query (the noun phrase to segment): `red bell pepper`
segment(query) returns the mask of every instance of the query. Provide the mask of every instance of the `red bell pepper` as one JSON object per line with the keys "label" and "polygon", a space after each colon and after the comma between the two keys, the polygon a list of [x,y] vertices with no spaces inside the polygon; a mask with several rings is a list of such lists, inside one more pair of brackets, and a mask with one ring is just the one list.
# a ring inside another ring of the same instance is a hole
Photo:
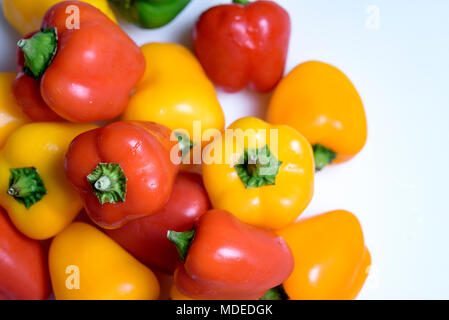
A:
{"label": "red bell pepper", "polygon": [[47,267],[47,259],[42,246],[38,241],[27,238],[14,228],[3,209],[0,209],[0,300],[8,299],[15,300],[42,300],[48,298],[50,291],[50,282]]}
{"label": "red bell pepper", "polygon": [[179,154],[179,147],[177,141],[170,141],[171,130],[159,124],[147,122],[129,122],[117,122],[84,133],[75,138],[72,142],[66,155],[65,167],[68,178],[79,191],[85,202],[86,211],[92,220],[101,227],[111,229],[118,228],[131,220],[154,214],[161,210],[169,199],[179,166],[171,161],[170,154],[173,150]]}
{"label": "red bell pepper", "polygon": [[196,230],[181,233],[170,231],[167,236],[177,247],[184,262],[175,270],[175,284],[177,288],[183,295],[198,299],[232,299],[259,299],[269,290],[281,284],[291,274],[294,264],[292,253],[284,240],[269,230],[256,227],[241,222],[226,211],[218,210],[212,210],[200,217]]}
{"label": "red bell pepper", "polygon": [[274,88],[283,75],[285,66],[291,29],[289,14],[281,7],[274,2],[268,1],[256,1],[251,3],[246,0],[234,0],[234,4],[221,5],[210,8],[200,16],[193,33],[194,49],[198,58],[208,75],[215,84],[230,92],[239,91],[248,85],[255,90],[261,92],[267,92]]}
{"label": "red bell pepper", "polygon": [[[121,114],[127,105],[131,91],[143,75],[145,68],[145,60],[138,46],[129,38],[125,32],[98,9],[86,3],[75,1],[67,1],[56,4],[48,10],[42,21],[42,29],[30,37],[19,40],[18,45],[22,52],[18,60],[18,75],[14,85],[14,92],[20,106],[33,120],[42,121],[55,120],[56,115],[72,122],[88,122],[112,119]],[[66,11],[67,7],[74,5],[79,8],[79,29],[73,29],[66,22],[70,18]]]}
{"label": "red bell pepper", "polygon": [[183,231],[191,230],[199,217],[210,209],[210,203],[202,182],[202,177],[198,174],[182,172],[177,177],[169,200],[163,209],[154,215],[135,220],[128,223],[119,229],[111,230],[105,230],[107,234],[142,262],[152,269],[156,269],[169,274],[173,274],[178,258],[178,254],[176,248],[167,238],[167,234],[168,230]]}
{"label": "red bell pepper", "polygon": [[[18,73],[13,86],[13,92],[18,104],[29,118],[35,121],[61,121],[65,120],[62,118],[51,109],[47,105],[43,99],[40,92],[40,82],[32,77],[26,75],[24,66],[25,62],[24,54],[19,47],[17,50],[17,69]],[[37,32],[24,36],[24,39],[29,39]]]}

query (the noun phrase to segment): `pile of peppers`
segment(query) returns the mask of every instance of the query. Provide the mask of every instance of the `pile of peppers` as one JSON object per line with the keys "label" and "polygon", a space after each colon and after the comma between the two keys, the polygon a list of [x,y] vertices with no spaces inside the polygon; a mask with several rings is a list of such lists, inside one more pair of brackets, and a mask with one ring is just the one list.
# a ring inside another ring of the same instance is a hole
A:
{"label": "pile of peppers", "polygon": [[[192,30],[193,51],[175,43],[148,43],[140,47],[121,29],[107,1],[3,0],[4,16],[22,36],[17,45],[17,73],[0,73],[0,280],[0,299],[47,299],[51,296],[58,300],[161,299],[168,293],[171,300],[250,300],[355,299],[365,283],[371,264],[371,256],[364,239],[361,224],[354,214],[345,210],[335,210],[298,220],[313,198],[315,176],[326,167],[349,161],[361,151],[367,140],[367,123],[361,98],[348,77],[336,67],[323,62],[311,61],[300,64],[284,76],[292,22],[287,11],[275,2],[262,0],[239,0],[212,7],[200,14]],[[171,22],[191,0],[110,0],[125,18],[145,28],[159,28]],[[217,89],[232,93],[246,88],[258,92],[272,92],[265,119],[250,117],[238,119],[225,129],[225,117],[216,94]],[[245,138],[229,137],[228,132],[246,132]]]}

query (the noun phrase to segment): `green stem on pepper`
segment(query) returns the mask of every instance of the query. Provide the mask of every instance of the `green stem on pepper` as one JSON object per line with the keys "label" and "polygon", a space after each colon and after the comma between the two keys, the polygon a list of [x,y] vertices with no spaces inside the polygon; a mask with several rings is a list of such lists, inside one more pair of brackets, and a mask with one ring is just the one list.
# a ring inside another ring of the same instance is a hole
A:
{"label": "green stem on pepper", "polygon": [[181,151],[181,157],[184,158],[190,151],[194,146],[195,144],[189,139],[187,135],[181,133],[175,132],[178,142],[180,151]]}
{"label": "green stem on pepper", "polygon": [[251,2],[250,1],[246,0],[234,0],[232,1],[234,4],[247,5]]}
{"label": "green stem on pepper", "polygon": [[275,180],[282,162],[277,160],[271,152],[267,145],[257,149],[245,149],[243,154],[238,164],[234,166],[235,169],[239,177],[246,188],[256,188],[275,184]]}
{"label": "green stem on pepper", "polygon": [[314,156],[315,160],[315,167],[316,171],[319,171],[332,162],[337,156],[337,154],[333,151],[331,149],[327,148],[320,144],[315,144],[311,147],[313,147]]}
{"label": "green stem on pepper", "polygon": [[9,187],[7,193],[11,196],[16,200],[24,205],[28,209],[34,204],[41,200],[46,193],[47,195],[47,191],[42,180],[37,171],[35,167],[26,167],[24,168],[20,168],[10,169],[11,175],[9,181]]}
{"label": "green stem on pepper", "polygon": [[126,185],[127,179],[120,165],[121,164],[107,163],[99,163],[97,167],[87,176],[87,180],[91,185],[94,193],[100,202],[101,204],[108,203],[124,202],[126,198]]}
{"label": "green stem on pepper", "polygon": [[194,239],[195,235],[195,229],[193,229],[188,231],[182,232],[178,232],[170,230],[167,232],[167,236],[168,240],[175,244],[181,260],[185,261],[188,251]]}
{"label": "green stem on pepper", "polygon": [[57,28],[44,28],[28,39],[22,39],[18,41],[17,45],[23,52],[25,61],[24,66],[24,72],[31,77],[37,79],[41,77],[52,61],[57,51]]}
{"label": "green stem on pepper", "polygon": [[289,298],[284,289],[282,285],[280,285],[278,286],[273,288],[268,291],[267,292],[264,296],[263,296],[258,300],[289,300]]}

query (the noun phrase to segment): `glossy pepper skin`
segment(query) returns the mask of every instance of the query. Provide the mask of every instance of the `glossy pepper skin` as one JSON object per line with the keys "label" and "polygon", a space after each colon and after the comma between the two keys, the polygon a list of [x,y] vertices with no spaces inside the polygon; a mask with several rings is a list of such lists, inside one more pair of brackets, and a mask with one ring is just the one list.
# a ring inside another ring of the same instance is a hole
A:
{"label": "glossy pepper skin", "polygon": [[210,207],[209,199],[203,185],[201,176],[197,174],[182,172],[176,178],[171,195],[167,203],[161,211],[154,215],[135,220],[130,222],[118,229],[105,231],[107,234],[129,252],[142,262],[149,267],[166,273],[173,274],[178,258],[177,250],[167,238],[167,231],[172,230],[180,232],[190,230],[194,227],[194,224],[202,214],[206,213]]}
{"label": "glossy pepper skin", "polygon": [[175,272],[175,284],[180,293],[185,296],[198,299],[217,300],[225,299],[238,300],[250,300],[259,299],[270,289],[280,284],[289,276],[293,269],[293,257],[286,243],[272,231],[248,225],[240,221],[224,210],[212,210],[201,216],[195,231],[188,232],[191,241],[187,246],[181,239],[188,233],[174,233],[170,231],[166,236],[177,245],[184,264],[180,263]]}
{"label": "glossy pepper skin", "polygon": [[[295,221],[311,200],[314,187],[314,164],[312,148],[305,138],[295,130],[287,126],[273,126],[259,119],[251,117],[247,117],[238,120],[229,127],[234,132],[248,133],[244,138],[231,139],[226,134],[207,145],[204,151],[203,176],[204,183],[213,207],[228,211],[244,222],[257,226],[274,229],[280,229]],[[212,155],[209,161],[207,155]]]}
{"label": "glossy pepper skin", "polygon": [[102,232],[94,227],[80,222],[75,222],[54,238],[50,247],[49,256],[49,269],[54,292],[56,300],[153,300],[159,297],[159,285],[156,277],[153,272],[138,261]]}
{"label": "glossy pepper skin", "polygon": [[61,123],[42,123],[26,124],[20,127],[10,135],[4,147],[0,152],[0,205],[6,210],[17,229],[27,236],[33,239],[44,240],[54,236],[69,225],[83,207],[82,199],[65,176],[64,167],[64,155],[72,139],[79,134],[95,127],[94,125]]}
{"label": "glossy pepper skin", "polygon": [[[24,55],[20,48],[17,48],[17,62],[16,67],[18,73],[12,87],[12,92],[16,102],[27,117],[37,122],[50,122],[63,121],[65,120],[52,110],[48,106],[42,97],[40,90],[40,82],[26,74],[24,65],[25,63]],[[30,39],[37,32],[33,32],[24,36],[24,39]]]}
{"label": "glossy pepper skin", "polygon": [[268,121],[272,123],[289,125],[296,129],[304,135],[314,147],[317,170],[332,162],[337,163],[347,161],[356,155],[364,147],[367,137],[367,123],[362,100],[352,83],[340,70],[326,63],[315,61],[309,61],[294,68],[278,85],[271,99],[268,112]]}
{"label": "glossy pepper skin", "polygon": [[291,275],[283,284],[284,289],[290,299],[300,300],[307,299],[317,300],[332,299],[355,299],[367,278],[371,261],[370,253],[365,245],[361,226],[358,220],[352,213],[342,210],[338,210],[319,215],[299,222],[277,232],[288,244],[293,253],[295,261],[295,267]]}
{"label": "glossy pepper skin", "polygon": [[223,131],[225,123],[223,112],[216,96],[214,87],[193,54],[186,48],[177,44],[161,43],[151,43],[145,45],[141,48],[146,60],[147,66],[146,71],[141,81],[138,85],[122,117],[125,120],[134,120],[153,121],[164,125],[173,130],[185,129],[195,145],[202,146],[201,136],[194,137],[194,121],[201,121],[201,135],[209,129],[215,129],[219,131]]}
{"label": "glossy pepper skin", "polygon": [[22,125],[30,121],[30,120],[22,111],[16,101],[12,92],[13,83],[16,76],[16,73],[0,73],[0,120],[0,148],[4,145],[9,135],[16,129]]}
{"label": "glossy pepper skin", "polygon": [[[282,283],[290,274],[293,269],[293,257],[286,243],[272,231],[248,225],[240,221],[227,212],[220,210],[212,210],[200,217],[193,239],[185,256],[185,263],[179,265],[175,272],[175,284],[182,295],[199,299],[258,299],[264,295],[266,291]],[[169,233],[168,237],[172,239]]]}
{"label": "glossy pepper skin", "polygon": [[196,24],[193,35],[194,47],[195,52],[206,72],[215,84],[230,92],[236,92],[249,85],[253,89],[259,92],[267,92],[274,88],[282,76],[284,71],[290,36],[290,18],[288,13],[276,3],[271,1],[258,1],[250,2],[241,0],[231,4],[221,5],[213,7],[202,14]]}
{"label": "glossy pepper skin", "polygon": [[47,268],[47,259],[41,244],[37,241],[28,238],[19,232],[13,225],[8,218],[4,210],[0,208],[0,300],[43,300],[48,298],[50,291],[49,278]]}
{"label": "glossy pepper skin", "polygon": [[[35,31],[39,29],[43,17],[48,9],[59,2],[63,2],[63,0],[41,0],[37,1],[29,0],[3,0],[2,3],[4,16],[8,21],[20,34],[24,35]],[[113,21],[116,22],[114,14],[107,2],[107,0],[85,0],[83,1],[99,9]]]}
{"label": "glossy pepper skin", "polygon": [[170,140],[171,131],[164,126],[155,123],[134,121],[136,122],[116,122],[101,128],[95,129],[80,135],[74,139],[66,155],[65,167],[67,176],[83,197],[88,214],[95,223],[104,228],[115,229],[120,227],[132,220],[155,214],[163,208],[169,198],[179,167],[170,160],[170,153],[174,150],[179,153],[178,142]]}
{"label": "glossy pepper skin", "polygon": [[137,23],[142,27],[152,29],[161,27],[169,23],[188,5],[191,0],[110,0],[118,9],[122,15],[124,17],[130,21]]}
{"label": "glossy pepper skin", "polygon": [[[122,113],[128,103],[130,93],[145,71],[145,60],[139,48],[122,29],[99,10],[88,4],[75,1],[68,1],[57,4],[48,10],[42,21],[42,30],[34,35],[31,39],[23,39],[19,41],[18,45],[24,53],[25,59],[25,72],[20,72],[15,86],[21,86],[23,82],[31,81],[20,79],[24,77],[31,77],[39,84],[27,94],[33,96],[41,96],[46,105],[59,116],[72,122],[89,122],[112,119]],[[79,9],[80,29],[72,29],[71,25],[66,24],[67,17],[66,8],[71,5],[76,5]],[[38,55],[33,54],[38,47],[42,54]],[[20,104],[25,111],[29,108],[24,104]],[[57,30],[57,39],[51,34]],[[16,87],[15,92],[21,89]]]}

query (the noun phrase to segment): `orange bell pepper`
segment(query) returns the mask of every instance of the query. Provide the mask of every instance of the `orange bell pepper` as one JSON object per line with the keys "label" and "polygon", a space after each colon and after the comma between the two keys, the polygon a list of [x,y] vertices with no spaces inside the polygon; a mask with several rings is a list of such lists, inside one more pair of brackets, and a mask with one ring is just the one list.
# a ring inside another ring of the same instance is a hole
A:
{"label": "orange bell pepper", "polygon": [[331,162],[337,163],[347,161],[356,155],[364,147],[367,137],[367,126],[365,113],[362,101],[357,91],[349,79],[338,69],[328,64],[315,61],[311,61],[299,65],[290,72],[278,85],[272,97],[268,112],[268,121],[275,124],[286,124],[298,130],[313,145],[316,169],[319,170]]}
{"label": "orange bell pepper", "polygon": [[278,235],[284,239],[292,250],[295,262],[295,266],[291,275],[283,284],[283,288],[290,299],[299,300],[305,299],[309,300],[340,299],[346,300],[355,298],[361,289],[368,275],[371,262],[371,256],[365,245],[361,226],[357,218],[350,212],[340,210],[330,212],[304,220],[278,231]]}

